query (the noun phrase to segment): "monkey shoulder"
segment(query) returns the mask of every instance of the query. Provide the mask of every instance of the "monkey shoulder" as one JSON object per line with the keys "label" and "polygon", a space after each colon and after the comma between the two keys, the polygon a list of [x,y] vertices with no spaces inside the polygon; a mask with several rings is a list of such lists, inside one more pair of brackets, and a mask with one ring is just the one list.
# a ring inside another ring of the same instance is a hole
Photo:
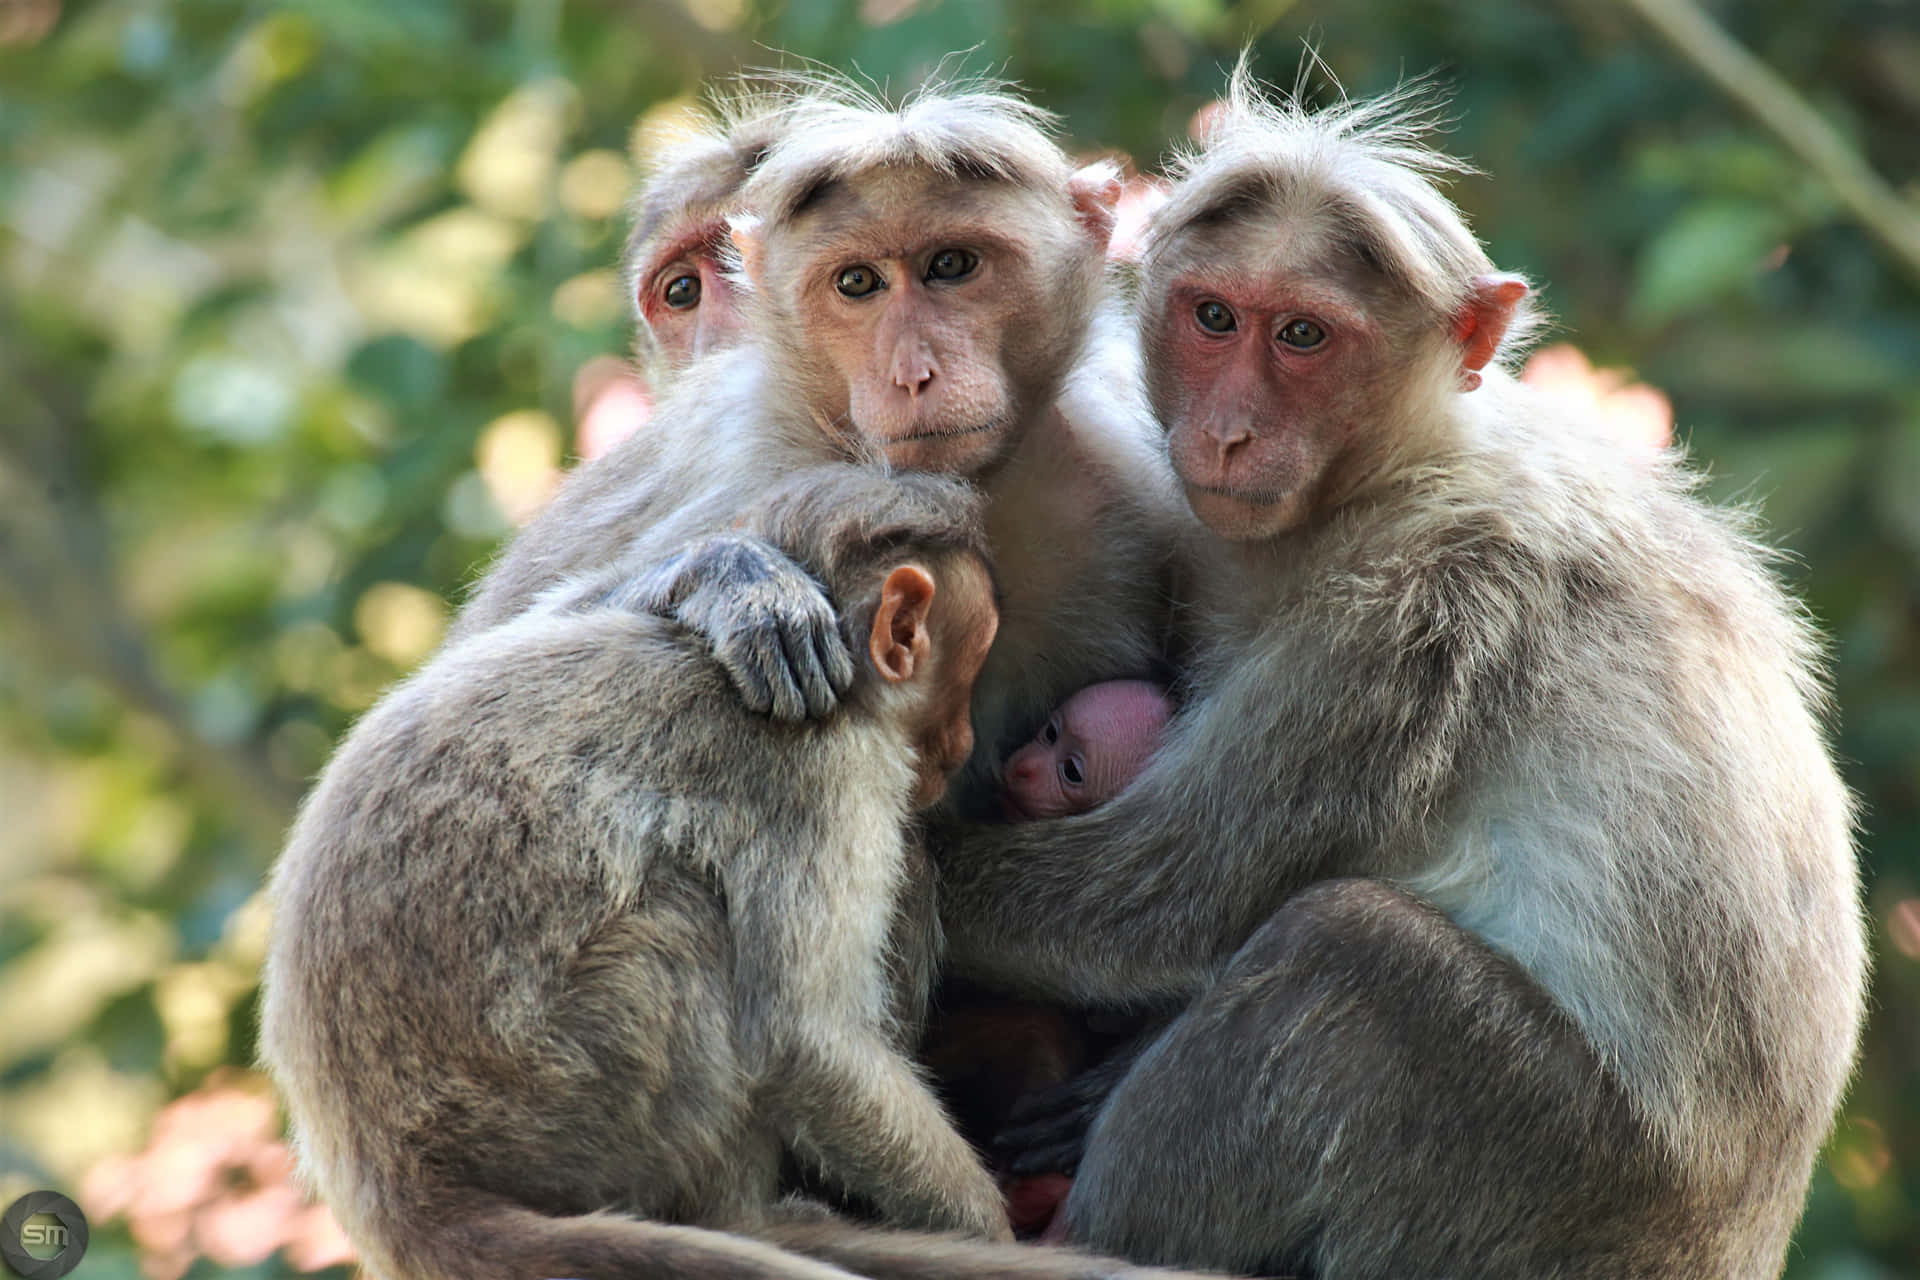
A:
{"label": "monkey shoulder", "polygon": [[749,351],[719,352],[700,361],[704,377],[678,379],[656,402],[647,423],[604,456],[575,466],[533,520],[502,549],[453,623],[450,639],[459,640],[511,620],[536,603],[541,594],[573,575],[603,573],[608,566],[648,567],[681,543],[719,530],[738,516],[742,493],[755,493],[754,476],[773,483],[787,467],[821,461],[822,447],[783,429],[770,404],[761,366]]}
{"label": "monkey shoulder", "polygon": [[304,805],[273,879],[278,918],[272,968],[300,1005],[318,1010],[370,1002],[436,1023],[447,1018],[503,1027],[514,1009],[536,1009],[538,991],[569,971],[583,943],[664,892],[708,896],[786,849],[861,861],[840,870],[895,875],[904,859],[905,798],[912,784],[911,753],[871,721],[847,710],[814,724],[784,725],[748,713],[706,647],[664,620],[608,609],[573,615],[527,615],[449,648],[375,706],[342,744]]}
{"label": "monkey shoulder", "polygon": [[1797,609],[1772,575],[1777,556],[1759,539],[1751,513],[1716,506],[1700,496],[1698,478],[1675,451],[1651,458],[1631,455],[1613,440],[1570,432],[1556,439],[1549,421],[1542,430],[1484,441],[1393,486],[1380,504],[1354,511],[1330,535],[1320,584],[1335,614],[1386,620],[1389,624],[1495,648],[1507,666],[1558,662],[1555,640],[1644,654],[1714,642],[1774,649],[1788,663],[1806,660]]}

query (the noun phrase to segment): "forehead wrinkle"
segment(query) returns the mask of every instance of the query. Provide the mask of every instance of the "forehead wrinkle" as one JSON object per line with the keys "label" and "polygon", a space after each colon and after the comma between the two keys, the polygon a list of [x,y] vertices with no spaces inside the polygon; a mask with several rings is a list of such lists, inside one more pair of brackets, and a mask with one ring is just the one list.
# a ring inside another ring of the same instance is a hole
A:
{"label": "forehead wrinkle", "polygon": [[806,237],[801,243],[805,256],[864,257],[888,260],[909,260],[932,250],[950,248],[989,249],[1003,257],[1024,261],[1029,257],[1019,241],[997,228],[984,223],[965,221],[936,226],[907,228],[855,226]]}
{"label": "forehead wrinkle", "polygon": [[807,257],[831,253],[906,259],[926,249],[951,245],[966,247],[992,246],[1004,254],[1026,260],[1019,238],[1009,234],[1005,209],[997,220],[981,204],[989,202],[976,197],[1021,189],[994,184],[983,191],[980,183],[955,183],[941,180],[905,183],[893,182],[864,190],[854,183],[837,184],[833,192],[788,225]]}
{"label": "forehead wrinkle", "polygon": [[647,259],[640,272],[641,277],[649,280],[659,272],[680,259],[696,255],[703,251],[711,249],[726,232],[725,224],[717,219],[693,225],[672,240],[665,243]]}

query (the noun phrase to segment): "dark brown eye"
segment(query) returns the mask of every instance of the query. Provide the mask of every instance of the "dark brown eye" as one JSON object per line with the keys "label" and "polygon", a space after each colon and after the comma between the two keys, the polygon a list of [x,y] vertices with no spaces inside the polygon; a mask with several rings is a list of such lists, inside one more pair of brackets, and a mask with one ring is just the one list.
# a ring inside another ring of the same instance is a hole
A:
{"label": "dark brown eye", "polygon": [[1197,321],[1203,329],[1215,333],[1225,333],[1233,331],[1237,326],[1233,312],[1225,304],[1215,300],[1201,302],[1196,308],[1195,315]]}
{"label": "dark brown eye", "polygon": [[851,298],[866,297],[882,287],[883,283],[877,271],[869,266],[863,264],[847,267],[841,271],[836,280],[836,288],[844,296]]}
{"label": "dark brown eye", "polygon": [[1295,319],[1282,327],[1277,336],[1278,341],[1297,350],[1311,350],[1324,342],[1326,335],[1322,327],[1308,319]]}
{"label": "dark brown eye", "polygon": [[930,280],[956,280],[969,276],[978,264],[978,256],[969,251],[955,248],[943,250],[935,254],[929,263],[926,278]]}
{"label": "dark brown eye", "polygon": [[1040,735],[1041,742],[1046,745],[1051,745],[1058,741],[1059,733],[1059,727],[1057,721],[1050,720],[1043,728]]}
{"label": "dark brown eye", "polygon": [[1063,779],[1069,786],[1079,787],[1086,780],[1081,762],[1077,757],[1069,756],[1060,763],[1060,772]]}
{"label": "dark brown eye", "polygon": [[676,277],[666,285],[663,296],[666,304],[669,308],[677,310],[689,309],[698,305],[701,297],[701,283],[698,275],[688,274]]}

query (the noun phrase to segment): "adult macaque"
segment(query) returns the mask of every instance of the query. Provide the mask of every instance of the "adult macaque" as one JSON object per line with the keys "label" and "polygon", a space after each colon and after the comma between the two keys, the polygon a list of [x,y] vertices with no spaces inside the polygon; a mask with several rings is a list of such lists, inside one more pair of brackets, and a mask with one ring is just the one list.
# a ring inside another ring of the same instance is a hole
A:
{"label": "adult macaque", "polygon": [[1067,694],[1091,682],[1150,671],[1166,641],[1168,560],[1176,526],[1185,521],[1140,388],[1131,341],[1088,346],[1119,185],[1106,165],[1076,171],[1044,131],[1045,114],[1012,96],[978,86],[934,89],[893,110],[844,86],[809,81],[774,114],[773,140],[741,191],[734,233],[749,288],[731,295],[745,314],[749,337],[680,371],[645,434],[576,474],[487,574],[455,626],[456,639],[504,622],[546,592],[595,592],[605,579],[652,569],[659,605],[710,637],[753,708],[787,719],[826,713],[850,671],[819,589],[768,549],[734,536],[681,554],[689,543],[726,530],[754,495],[791,467],[846,455],[873,457],[896,469],[965,475],[983,486],[1004,596],[1002,627],[973,708],[978,742],[966,789],[986,805],[994,766]]}
{"label": "adult macaque", "polygon": [[724,267],[729,215],[737,211],[740,190],[783,129],[784,117],[779,98],[743,94],[720,105],[721,118],[710,132],[694,135],[668,150],[652,169],[631,205],[632,226],[623,255],[629,294],[636,308],[636,354],[652,385],[658,390],[693,359],[740,340],[743,331],[736,282],[728,278]]}
{"label": "adult macaque", "polygon": [[894,1043],[886,950],[911,810],[935,802],[972,745],[966,703],[998,618],[975,495],[954,481],[837,466],[800,474],[753,516],[752,532],[800,560],[843,605],[861,667],[837,715],[820,724],[782,725],[748,713],[700,638],[632,605],[628,589],[571,610],[539,610],[447,650],[368,713],[336,755],[303,810],[275,878],[278,917],[264,985],[263,1051],[288,1102],[305,1166],[371,1268],[390,1277],[613,1280],[639,1275],[828,1278],[845,1272],[725,1232],[781,1240],[876,1275],[1096,1276],[1111,1265],[1079,1256],[880,1234],[778,1200],[783,1154],[893,1223],[1007,1237],[999,1191]]}
{"label": "adult macaque", "polygon": [[1262,100],[1243,67],[1205,150],[1185,161],[1145,253],[1142,328],[1151,393],[1188,501],[1206,527],[1199,650],[1166,742],[1130,789],[1091,812],[1055,821],[970,827],[942,858],[941,914],[956,969],[1020,992],[1094,1003],[1176,997],[1190,1002],[1097,1110],[1067,1209],[1072,1239],[1133,1258],[1351,1277],[1753,1277],[1777,1273],[1855,1051],[1865,965],[1848,800],[1823,740],[1819,643],[1740,516],[1708,506],[1676,458],[1652,466],[1536,399],[1501,369],[1529,322],[1524,281],[1496,271],[1433,180],[1461,167],[1419,144],[1420,124],[1392,100],[1311,114]]}

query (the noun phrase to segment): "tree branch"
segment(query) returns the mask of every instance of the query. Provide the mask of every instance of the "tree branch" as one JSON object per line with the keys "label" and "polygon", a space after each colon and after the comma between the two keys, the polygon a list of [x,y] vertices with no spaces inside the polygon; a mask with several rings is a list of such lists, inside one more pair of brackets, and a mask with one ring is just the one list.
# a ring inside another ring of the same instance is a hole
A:
{"label": "tree branch", "polygon": [[1920,206],[1898,194],[1793,87],[1732,38],[1692,0],[1622,0],[1664,38],[1668,44],[1817,173],[1843,207],[1920,282]]}

